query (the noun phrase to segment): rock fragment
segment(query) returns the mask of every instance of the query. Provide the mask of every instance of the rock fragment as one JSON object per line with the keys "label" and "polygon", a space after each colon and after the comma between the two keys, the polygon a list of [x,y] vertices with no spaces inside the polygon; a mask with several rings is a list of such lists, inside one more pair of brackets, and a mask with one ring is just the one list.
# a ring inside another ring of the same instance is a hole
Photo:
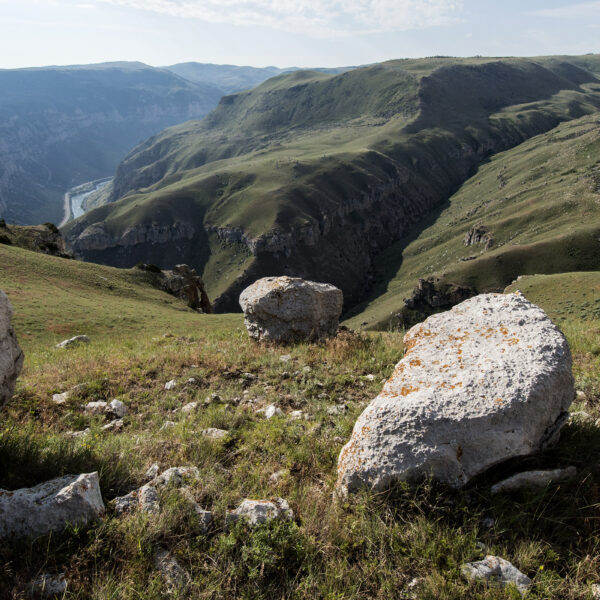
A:
{"label": "rock fragment", "polygon": [[57,350],[58,349],[72,347],[81,344],[86,344],[91,342],[90,338],[86,335],[78,335],[71,338],[64,340],[56,345]]}
{"label": "rock fragment", "polygon": [[234,511],[229,511],[225,519],[229,523],[235,522],[240,519],[245,519],[251,527],[265,523],[274,519],[287,520],[293,520],[294,515],[286,500],[277,497],[275,500],[257,500],[245,499]]}
{"label": "rock fragment", "polygon": [[160,572],[167,585],[172,591],[184,589],[188,586],[191,580],[189,574],[173,556],[168,550],[161,548],[156,552],[154,559],[155,568]]}
{"label": "rock fragment", "polygon": [[174,379],[167,382],[164,387],[165,390],[170,391],[174,389],[177,385],[177,381]]}
{"label": "rock fragment", "polygon": [[283,276],[285,277],[267,277],[259,280],[244,290],[240,296],[240,304],[244,312],[246,325],[249,335],[256,340],[268,340],[286,343],[305,340],[315,340],[336,335],[343,302],[343,294],[339,289],[332,285]]}
{"label": "rock fragment", "polygon": [[106,411],[108,404],[104,401],[93,401],[86,404],[85,409],[86,414],[93,415],[98,415],[102,414]]}
{"label": "rock fragment", "polygon": [[67,524],[78,525],[85,525],[97,519],[103,514],[105,509],[100,490],[97,472],[78,475],[69,475],[53,479],[30,488],[24,488],[12,491],[0,490],[0,538],[12,536],[17,537],[40,536],[63,530]]}
{"label": "rock fragment", "polygon": [[496,494],[502,492],[508,492],[531,488],[542,488],[548,485],[549,483],[571,479],[576,476],[576,468],[573,466],[561,469],[528,471],[516,474],[496,484],[491,487],[491,493]]}
{"label": "rock fragment", "polygon": [[513,583],[522,595],[528,590],[532,583],[531,579],[524,574],[508,561],[499,557],[488,555],[484,560],[468,563],[462,566],[461,570],[464,576],[469,579],[482,579],[496,585],[504,586]]}
{"label": "rock fragment", "polygon": [[226,430],[215,428],[208,428],[201,431],[200,434],[205,437],[216,440],[224,438],[230,433]]}
{"label": "rock fragment", "polygon": [[198,480],[200,476],[198,468],[194,467],[171,467],[156,477],[151,482],[152,485],[158,487],[172,485],[175,487],[180,487],[185,484],[186,481]]}
{"label": "rock fragment", "polygon": [[271,419],[276,416],[283,416],[284,414],[280,408],[273,404],[272,404],[264,408],[257,410],[257,414],[263,414],[266,419]]}
{"label": "rock fragment", "polygon": [[117,399],[113,399],[105,408],[105,412],[108,414],[112,414],[118,418],[122,418],[128,414],[128,409],[126,405],[121,401]]}

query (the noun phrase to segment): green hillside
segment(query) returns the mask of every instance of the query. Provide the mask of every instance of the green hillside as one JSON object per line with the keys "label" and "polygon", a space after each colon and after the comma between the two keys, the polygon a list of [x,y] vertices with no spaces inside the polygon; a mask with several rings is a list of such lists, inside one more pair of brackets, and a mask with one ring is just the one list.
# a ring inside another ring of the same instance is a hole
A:
{"label": "green hillside", "polygon": [[[284,348],[251,342],[238,315],[201,315],[186,309],[183,303],[148,286],[144,271],[117,269],[53,257],[0,244],[0,285],[13,303],[15,331],[25,353],[25,365],[14,396],[0,413],[0,488],[12,490],[65,474],[98,471],[106,513],[98,522],[27,540],[0,540],[0,597],[25,599],[29,582],[43,573],[65,573],[69,585],[64,600],[158,600],[167,597],[203,600],[306,598],[358,600],[393,598],[496,600],[521,597],[517,591],[468,581],[461,574],[459,565],[492,554],[506,558],[534,581],[528,597],[542,600],[581,600],[591,598],[592,584],[599,583],[600,435],[596,421],[600,416],[600,321],[596,307],[600,283],[599,273],[577,273],[522,278],[516,286],[558,320],[571,345],[578,398],[572,411],[585,411],[566,425],[557,446],[486,475],[461,492],[427,481],[417,485],[400,485],[385,493],[363,492],[341,502],[333,500],[338,455],[357,418],[403,354],[401,333],[344,333],[320,345],[301,343]],[[209,529],[203,530],[192,503],[174,485],[159,489],[160,514],[116,513],[114,500],[147,482],[146,470],[155,462],[161,467],[195,466],[200,478],[189,482],[188,494],[214,517]],[[257,527],[226,525],[226,514],[245,498],[286,498],[294,512],[294,521],[277,521]],[[570,466],[578,468],[574,479],[537,489],[491,495],[490,486],[514,470]],[[120,429],[104,429],[109,420],[84,412],[85,403],[118,398],[129,408]],[[169,583],[155,566],[155,553],[166,548],[189,577],[186,588]],[[91,343],[58,351],[53,344],[69,335],[89,333]],[[225,438],[213,441],[201,433],[210,427],[228,430]],[[257,411],[273,403],[284,413],[269,420]],[[52,394],[72,391],[64,405],[53,402]],[[186,414],[181,407],[197,401],[197,410]],[[176,380],[175,390],[164,390],[169,380]],[[303,418],[293,419],[293,410],[302,410]]]}
{"label": "green hillside", "polygon": [[379,281],[378,258],[435,210],[491,155],[515,146],[566,121],[599,111],[600,105],[600,56],[525,59],[449,58],[392,61],[335,75],[302,71],[276,76],[251,91],[224,97],[217,108],[201,122],[191,122],[167,130],[138,147],[121,164],[105,199],[112,202],[89,212],[64,230],[76,252],[86,259],[127,268],[147,255],[164,267],[183,260],[202,273],[219,310],[236,310],[239,291],[262,275],[291,274],[337,284],[344,292],[347,310],[364,301]]}
{"label": "green hillside", "polygon": [[[474,288],[478,291],[501,290],[520,275],[577,271],[600,270],[600,120],[597,114],[563,124],[508,151],[495,155],[442,206],[406,235],[406,241],[399,242],[376,258],[376,284],[371,292],[371,300],[355,309],[357,315],[349,320],[350,326],[385,327],[396,324],[395,315],[403,309],[403,299],[409,297],[419,278],[438,277],[441,284],[451,283]],[[483,227],[492,239],[489,249],[483,244],[464,246],[465,235],[474,227]]]}

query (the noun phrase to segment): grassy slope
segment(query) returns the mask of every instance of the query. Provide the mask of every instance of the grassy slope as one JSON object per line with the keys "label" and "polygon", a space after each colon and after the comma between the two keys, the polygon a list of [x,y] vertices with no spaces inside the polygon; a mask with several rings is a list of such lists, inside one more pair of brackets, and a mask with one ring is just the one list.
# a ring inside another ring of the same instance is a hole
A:
{"label": "grassy slope", "polygon": [[[458,571],[461,563],[491,553],[506,557],[535,580],[532,599],[569,600],[589,598],[589,584],[599,581],[600,547],[597,507],[600,502],[600,430],[592,423],[600,414],[600,321],[588,305],[600,286],[597,272],[522,279],[518,287],[560,319],[572,346],[577,387],[588,395],[574,407],[589,413],[593,421],[568,424],[556,449],[522,461],[521,467],[577,465],[576,480],[535,492],[490,496],[491,476],[464,493],[426,484],[416,487],[401,486],[389,494],[360,494],[342,505],[331,501],[338,454],[356,418],[403,353],[400,334],[346,335],[322,345],[300,344],[287,349],[250,343],[238,316],[198,315],[143,285],[143,274],[58,259],[17,249],[0,247],[0,287],[8,292],[15,309],[15,328],[26,353],[25,369],[3,419],[0,435],[0,487],[31,485],[58,474],[98,470],[109,513],[98,524],[31,541],[0,543],[0,588],[6,598],[21,599],[28,580],[39,573],[67,570],[70,585],[66,599],[156,599],[165,597],[166,587],[152,564],[157,547],[167,547],[192,575],[192,587],[174,598],[297,598],[358,599],[410,597],[409,581],[419,576],[418,598],[426,600],[520,598],[516,592],[465,582]],[[207,535],[202,535],[192,510],[173,489],[161,493],[163,512],[156,518],[135,513],[117,518],[109,501],[144,482],[143,472],[155,461],[163,467],[194,464],[202,473],[192,492],[203,507],[214,510],[216,520]],[[295,523],[225,530],[224,514],[244,497],[287,497],[296,515]],[[89,400],[120,398],[131,408],[122,434],[101,431],[102,420],[85,416],[80,406]],[[84,331],[92,334],[92,344],[66,351],[55,351],[51,345],[63,336]],[[274,402],[286,412],[301,408],[308,420],[258,417],[254,409]],[[187,417],[171,411],[191,401],[202,401],[212,392],[224,399]],[[198,431],[209,426],[229,429],[229,439],[219,441],[204,440]],[[65,406],[53,405],[50,395],[84,384]],[[91,426],[91,434],[76,441],[65,438],[64,431]],[[326,409],[334,403],[347,403],[349,412],[331,417]],[[164,383],[174,377],[179,383],[174,391],[164,392]],[[482,528],[482,516],[495,519],[492,529]],[[166,419],[177,422],[173,429],[159,430]],[[283,469],[279,482],[272,482],[269,475]],[[235,397],[253,400],[236,406]],[[292,355],[288,363],[279,360],[282,354]],[[245,371],[258,377],[248,383]],[[195,376],[197,385],[184,383]],[[561,291],[560,301],[550,291]]]}
{"label": "grassy slope", "polygon": [[[486,164],[425,224],[414,228],[405,241],[397,244],[377,258],[379,285],[374,288],[371,301],[357,308],[357,315],[349,319],[350,326],[387,327],[393,314],[402,308],[404,298],[409,296],[419,277],[440,276],[444,280],[474,287],[480,291],[503,288],[519,275],[600,269],[600,245],[597,240],[600,229],[600,124],[597,115],[562,124],[548,133],[536,137],[509,151],[496,155]],[[493,233],[493,247],[485,252],[480,246],[465,247],[463,239],[473,225],[484,225]],[[460,262],[465,257],[475,257],[475,260]]]}
{"label": "grassy slope", "polygon": [[[320,221],[324,210],[332,213],[349,198],[389,182],[389,174],[396,168],[414,170],[415,164],[430,164],[436,157],[455,152],[465,142],[486,146],[494,136],[528,136],[559,121],[597,110],[600,84],[591,82],[591,74],[600,72],[600,57],[545,57],[531,61],[520,59],[432,59],[393,61],[335,76],[313,72],[297,72],[272,78],[254,90],[224,98],[217,109],[202,122],[191,122],[165,131],[137,149],[120,166],[115,185],[116,198],[129,193],[124,199],[83,216],[81,223],[103,221],[109,231],[118,235],[133,223],[189,220],[196,225],[241,227],[252,237],[275,229],[287,230]],[[225,271],[214,268],[224,247],[215,242],[204,275],[210,293],[224,288],[223,279],[234,279],[249,263],[230,263]],[[425,196],[440,194],[439,181],[416,174],[415,187],[425,190]],[[420,85],[427,76],[427,87]]]}

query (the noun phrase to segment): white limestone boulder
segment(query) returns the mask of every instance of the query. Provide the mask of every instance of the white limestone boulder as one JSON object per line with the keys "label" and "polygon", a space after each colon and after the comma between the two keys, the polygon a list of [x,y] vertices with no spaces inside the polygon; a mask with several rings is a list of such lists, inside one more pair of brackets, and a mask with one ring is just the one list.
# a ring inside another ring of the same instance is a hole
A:
{"label": "white limestone boulder", "polygon": [[461,568],[461,572],[467,579],[476,580],[483,580],[488,582],[493,585],[503,587],[511,584],[515,586],[522,595],[526,593],[532,584],[532,580],[524,574],[508,561],[500,557],[489,555],[483,560],[464,564]]}
{"label": "white limestone boulder", "polygon": [[246,327],[250,336],[257,340],[267,340],[281,342],[290,342],[306,340],[316,340],[336,335],[343,302],[343,292],[333,285],[308,281],[298,278],[284,276],[262,278],[244,290],[240,296],[240,304],[244,312]]}
{"label": "white limestone boulder", "polygon": [[84,525],[96,520],[103,514],[105,509],[100,490],[97,472],[78,475],[69,475],[53,479],[30,488],[24,488],[13,491],[0,489],[0,538],[13,537],[40,536],[63,530],[67,524],[76,525]]}
{"label": "white limestone boulder", "polygon": [[11,321],[13,313],[12,307],[5,293],[0,290],[0,409],[12,397],[14,390],[17,378],[21,371],[23,365],[24,357],[23,353],[18,343]]}
{"label": "white limestone boulder", "polygon": [[363,486],[379,490],[386,488],[395,480],[419,479],[430,475],[454,487],[461,487],[472,478],[492,466],[513,457],[528,455],[556,440],[562,426],[568,418],[568,409],[574,397],[571,357],[567,341],[542,310],[519,294],[485,294],[469,299],[447,312],[434,315],[410,330],[405,337],[406,353],[381,391],[356,421],[350,441],[344,446],[339,457],[337,490],[342,496]]}

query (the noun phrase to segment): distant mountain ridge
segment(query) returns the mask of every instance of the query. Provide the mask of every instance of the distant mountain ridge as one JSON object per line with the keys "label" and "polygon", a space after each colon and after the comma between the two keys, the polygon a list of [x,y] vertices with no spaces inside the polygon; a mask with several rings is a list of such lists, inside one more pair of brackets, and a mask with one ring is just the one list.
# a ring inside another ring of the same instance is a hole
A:
{"label": "distant mountain ridge", "polygon": [[379,257],[436,209],[490,157],[567,121],[600,111],[600,55],[580,57],[498,58],[440,58],[395,60],[334,75],[305,70],[281,74],[248,91],[224,96],[216,109],[202,121],[189,122],[161,132],[136,148],[120,165],[104,200],[110,201],[67,226],[65,231],[77,254],[89,260],[123,267],[144,259],[166,267],[178,260],[192,264],[202,275],[219,310],[236,310],[240,290],[262,275],[289,274],[332,283],[343,289],[348,310],[367,298],[376,281]]}
{"label": "distant mountain ridge", "polygon": [[200,119],[216,106],[221,96],[237,85],[248,87],[271,76],[271,71],[229,66],[221,70],[220,66],[202,65],[203,69],[211,74],[210,81],[203,81],[197,76],[190,80],[177,74],[175,69],[151,67],[139,62],[114,62],[89,65],[55,66],[0,70],[0,217],[17,224],[34,224],[46,221],[60,222],[63,210],[63,195],[70,188],[85,182],[111,175],[119,162],[134,146],[167,127],[191,119]]}

